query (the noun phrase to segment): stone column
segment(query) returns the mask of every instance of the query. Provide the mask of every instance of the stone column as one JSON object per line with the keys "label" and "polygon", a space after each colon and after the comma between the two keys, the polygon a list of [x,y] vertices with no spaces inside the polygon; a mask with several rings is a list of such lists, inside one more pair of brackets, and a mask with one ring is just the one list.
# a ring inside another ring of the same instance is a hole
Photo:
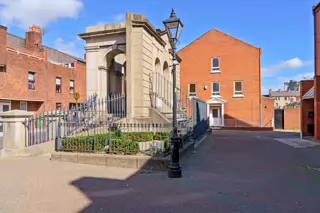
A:
{"label": "stone column", "polygon": [[26,131],[25,120],[33,115],[33,113],[25,111],[17,110],[11,110],[13,111],[1,112],[0,115],[0,119],[3,123],[3,147],[4,151],[7,150],[17,150],[25,148],[28,143],[26,135]]}

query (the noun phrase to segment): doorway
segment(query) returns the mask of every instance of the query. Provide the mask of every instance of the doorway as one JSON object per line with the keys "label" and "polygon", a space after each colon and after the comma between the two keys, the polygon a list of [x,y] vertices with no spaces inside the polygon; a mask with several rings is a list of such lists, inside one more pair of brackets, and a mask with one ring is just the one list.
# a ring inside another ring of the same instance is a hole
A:
{"label": "doorway", "polygon": [[[0,102],[0,112],[5,112],[10,110],[11,109],[11,105],[10,102]],[[3,124],[4,123],[0,122],[0,150],[3,149]]]}
{"label": "doorway", "polygon": [[214,126],[217,127],[221,126],[222,122],[221,121],[221,108],[219,107],[220,108],[216,107],[212,107],[214,108],[211,108],[210,113],[210,126]]}
{"label": "doorway", "polygon": [[275,109],[274,111],[275,125],[275,129],[284,129],[284,110],[282,109]]}

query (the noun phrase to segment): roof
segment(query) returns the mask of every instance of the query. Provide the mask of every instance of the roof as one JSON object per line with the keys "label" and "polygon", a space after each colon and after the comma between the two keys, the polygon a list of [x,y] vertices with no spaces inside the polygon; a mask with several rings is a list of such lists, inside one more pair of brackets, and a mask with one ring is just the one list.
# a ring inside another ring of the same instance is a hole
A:
{"label": "roof", "polygon": [[[72,63],[76,61],[79,61],[84,63],[86,62],[85,60],[68,54],[52,48],[43,45],[44,50],[47,54],[48,60],[49,61],[60,63]],[[25,39],[15,35],[8,33],[7,34],[7,42],[8,46],[18,48],[25,48],[26,39],[25,41]]]}
{"label": "roof", "polygon": [[279,92],[272,92],[270,93],[270,97],[298,97],[300,96],[300,92],[293,92],[285,91],[281,91]]}
{"label": "roof", "polygon": [[313,87],[301,98],[304,99],[313,99],[314,97],[314,87]]}
{"label": "roof", "polygon": [[223,34],[232,38],[238,41],[247,45],[258,49],[258,48],[252,45],[241,40],[237,38],[227,34],[214,28],[211,29],[203,34],[201,36],[197,38],[187,45],[180,50],[178,51],[180,52],[189,46],[191,46],[195,41],[199,40],[207,34],[213,31],[215,31],[219,33]]}

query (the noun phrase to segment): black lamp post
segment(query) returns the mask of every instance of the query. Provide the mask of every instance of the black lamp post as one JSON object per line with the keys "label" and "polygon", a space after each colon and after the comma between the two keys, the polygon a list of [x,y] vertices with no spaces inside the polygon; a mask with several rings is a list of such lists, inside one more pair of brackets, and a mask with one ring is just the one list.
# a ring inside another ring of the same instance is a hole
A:
{"label": "black lamp post", "polygon": [[177,97],[176,74],[176,67],[177,63],[176,54],[176,44],[178,41],[180,37],[183,27],[183,25],[179,18],[177,18],[174,10],[173,8],[171,13],[170,18],[164,21],[163,22],[166,28],[167,33],[172,45],[173,51],[173,134],[171,138],[171,142],[173,145],[173,149],[171,153],[171,160],[169,166],[168,177],[171,178],[179,178],[182,176],[180,163],[179,160],[179,146],[181,142],[181,138],[178,134],[177,123]]}

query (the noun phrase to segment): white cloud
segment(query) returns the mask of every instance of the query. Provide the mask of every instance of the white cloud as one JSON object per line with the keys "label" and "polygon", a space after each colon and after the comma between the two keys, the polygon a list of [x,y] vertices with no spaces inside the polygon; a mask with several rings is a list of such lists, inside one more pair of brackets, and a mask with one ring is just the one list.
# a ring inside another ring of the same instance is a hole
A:
{"label": "white cloud", "polygon": [[277,74],[281,71],[288,70],[295,70],[312,65],[312,62],[310,61],[303,61],[297,57],[296,57],[285,61],[284,61],[278,64],[267,68],[263,68],[262,70],[264,78],[265,77],[269,77],[273,76]]}
{"label": "white cloud", "polygon": [[284,82],[286,82],[292,80],[299,81],[307,79],[313,79],[314,75],[314,72],[308,72],[306,73],[302,73],[292,77],[278,77],[277,80]]}
{"label": "white cloud", "polygon": [[105,21],[101,20],[96,23],[96,25],[99,25],[97,26],[106,24],[115,23],[124,22],[126,19],[126,14],[124,13],[120,13],[115,15],[114,16],[109,18]]}
{"label": "white cloud", "polygon": [[0,19],[2,19],[2,22],[8,25],[14,25],[24,29],[26,29],[32,25],[37,25],[41,27],[44,27],[51,23],[63,18],[77,18],[81,9],[83,8],[83,4],[82,0],[63,0],[59,1],[55,0],[0,0]]}
{"label": "white cloud", "polygon": [[77,38],[73,41],[67,42],[61,38],[57,38],[54,42],[54,48],[62,52],[64,52],[70,55],[78,57],[83,58],[84,51],[82,47],[81,49],[79,46],[81,46],[79,43],[82,41]]}
{"label": "white cloud", "polygon": [[298,81],[309,79],[307,80],[313,79],[314,73],[315,72],[307,72],[305,73],[301,73],[294,76],[280,77],[275,78],[273,82],[272,80],[272,83],[266,84],[264,83],[262,87],[262,90],[263,94],[267,94],[269,93],[269,89],[271,89],[274,91],[276,91],[280,89],[283,90],[284,88],[284,83],[290,81],[290,80],[294,80],[300,82]]}

